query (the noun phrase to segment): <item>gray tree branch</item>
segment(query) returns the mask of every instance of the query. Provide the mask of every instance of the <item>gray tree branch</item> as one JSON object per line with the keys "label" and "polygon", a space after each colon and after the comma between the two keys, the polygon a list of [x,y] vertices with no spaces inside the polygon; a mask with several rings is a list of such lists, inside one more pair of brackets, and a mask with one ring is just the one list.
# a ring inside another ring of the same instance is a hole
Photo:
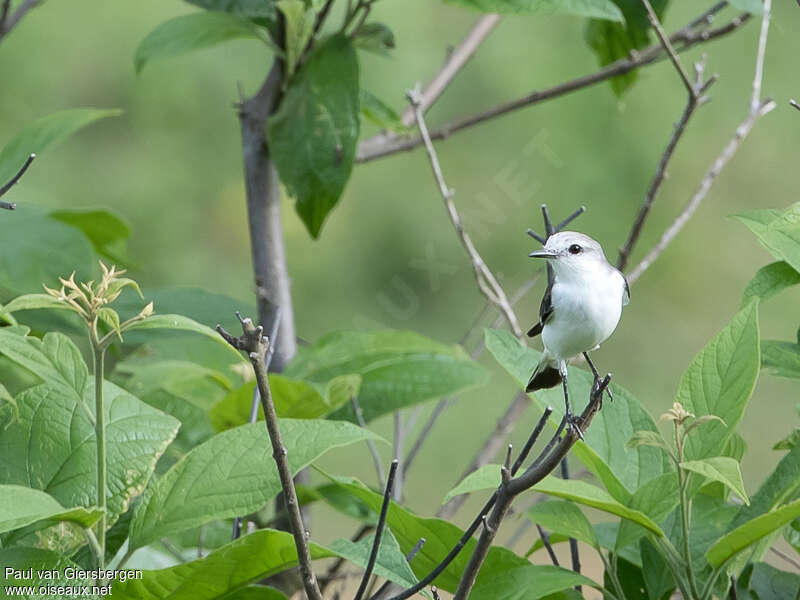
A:
{"label": "gray tree branch", "polygon": [[28,13],[32,9],[41,4],[44,0],[26,0],[14,11],[10,13],[10,0],[4,0],[0,12],[0,41],[2,41],[10,32]]}

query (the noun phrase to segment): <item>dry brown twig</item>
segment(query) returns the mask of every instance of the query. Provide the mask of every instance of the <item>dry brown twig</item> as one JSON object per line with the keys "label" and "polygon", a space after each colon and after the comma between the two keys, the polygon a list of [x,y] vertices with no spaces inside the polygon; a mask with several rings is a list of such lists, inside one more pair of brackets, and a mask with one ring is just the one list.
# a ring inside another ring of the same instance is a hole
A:
{"label": "dry brown twig", "polygon": [[636,281],[660,256],[690,219],[708,193],[718,176],[735,154],[759,118],[771,112],[776,106],[775,102],[769,98],[761,99],[764,63],[771,11],[771,0],[764,0],[763,11],[756,60],[755,70],[748,112],[745,118],[736,129],[733,136],[705,174],[695,192],[678,216],[663,233],[655,245],[628,275],[628,280],[631,284]]}

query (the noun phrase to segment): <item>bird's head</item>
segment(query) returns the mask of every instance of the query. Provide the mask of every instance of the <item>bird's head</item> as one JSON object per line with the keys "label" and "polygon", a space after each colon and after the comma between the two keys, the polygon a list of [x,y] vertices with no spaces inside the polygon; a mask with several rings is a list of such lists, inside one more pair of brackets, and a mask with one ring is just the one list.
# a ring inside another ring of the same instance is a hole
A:
{"label": "bird's head", "polygon": [[591,270],[602,264],[607,264],[607,260],[599,243],[587,235],[578,232],[568,231],[562,231],[551,236],[542,249],[530,253],[529,257],[546,259],[553,267],[557,274],[579,273]]}

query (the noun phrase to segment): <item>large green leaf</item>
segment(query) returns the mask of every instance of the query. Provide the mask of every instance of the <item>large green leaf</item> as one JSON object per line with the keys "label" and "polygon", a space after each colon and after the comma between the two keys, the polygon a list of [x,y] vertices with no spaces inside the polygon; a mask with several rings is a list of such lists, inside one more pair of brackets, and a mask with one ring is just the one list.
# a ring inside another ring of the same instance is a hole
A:
{"label": "large green leaf", "polygon": [[599,589],[603,586],[578,573],[560,567],[549,565],[527,565],[505,570],[490,578],[485,577],[478,580],[469,596],[470,600],[536,600],[557,592],[581,585],[594,587]]}
{"label": "large green leaf", "polygon": [[[247,535],[212,552],[204,558],[165,569],[143,572],[142,579],[130,579],[124,582],[114,581],[112,590],[114,599],[147,600],[211,600],[225,597],[253,582],[261,580],[297,565],[297,553],[293,537],[290,533],[265,529]],[[336,556],[333,552],[313,542],[309,544],[312,558],[318,559]]]}
{"label": "large green leaf", "polygon": [[[281,490],[280,480],[272,454],[272,448],[263,423],[254,423],[236,428],[216,435],[187,454],[150,488],[136,510],[130,532],[130,548],[138,548],[164,536],[215,520],[249,513],[261,508]],[[282,419],[279,424],[291,471],[297,472],[329,450],[370,438],[380,438],[367,430],[345,422],[317,420],[300,420]]]}
{"label": "large green leaf", "polygon": [[[612,383],[615,401],[605,403],[584,435],[586,441],[578,441],[573,448],[573,452],[589,470],[600,479],[614,498],[624,504],[630,499],[631,493],[652,478],[670,470],[669,460],[659,449],[651,447],[628,448],[626,444],[635,432],[642,430],[657,432],[658,428],[650,415],[628,391]],[[509,332],[487,329],[486,334],[486,346],[498,362],[521,384],[525,385],[539,360],[540,353],[523,345]],[[588,401],[593,378],[591,374],[581,369],[569,368],[570,396],[577,410],[581,410]],[[552,424],[557,425],[563,414],[563,394],[560,388],[535,392],[533,396],[542,409],[549,404],[553,409]]]}
{"label": "large green leaf", "polygon": [[[382,331],[345,331],[326,335],[311,346],[301,349],[284,371],[285,376],[318,384],[326,383],[338,375],[361,375],[359,401],[365,420],[369,421],[403,407],[448,395],[485,383],[487,379],[486,371],[457,346],[448,346],[412,332],[386,330]],[[356,421],[352,408],[348,405],[333,413],[331,418]]]}
{"label": "large green leaf", "polygon": [[[599,20],[591,20],[587,25],[585,36],[587,42],[597,56],[602,67],[619,59],[628,57],[632,51],[637,50],[649,45],[650,41],[649,31],[651,27],[645,10],[640,0],[613,0],[625,19],[622,23]],[[626,74],[617,76],[611,79],[612,88],[617,95],[621,95],[636,79],[637,75],[636,70]],[[660,18],[663,15],[669,0],[651,0],[651,5]]]}
{"label": "large green leaf", "polygon": [[59,276],[64,276],[76,270],[79,280],[90,279],[90,275],[96,264],[96,256],[89,240],[77,229],[48,217],[43,210],[20,204],[12,218],[0,218],[0,236],[7,251],[0,253],[0,297],[11,298],[24,293],[41,292],[43,282],[52,287],[56,285]]}
{"label": "large green leaf", "polygon": [[623,15],[614,3],[609,0],[446,0],[447,2],[488,13],[515,14],[569,14],[584,17],[591,17],[616,21],[623,21]]}
{"label": "large green leaf", "polygon": [[189,3],[208,10],[226,12],[248,18],[259,18],[274,19],[276,14],[275,4],[275,0],[187,0]]}
{"label": "large green leaf", "polygon": [[680,467],[685,470],[696,473],[704,477],[721,483],[733,490],[746,504],[749,504],[749,499],[745,490],[738,461],[730,457],[719,456],[691,461],[685,461],[680,464]]}
{"label": "large green leaf", "polygon": [[[7,458],[0,462],[0,483],[21,485],[45,491],[66,507],[91,506],[96,503],[96,446],[94,424],[94,387],[79,351],[66,336],[51,332],[42,340],[17,334],[6,329],[0,329],[0,352],[42,379],[43,383],[17,394],[18,417],[0,432],[0,455]],[[179,424],[176,420],[149,406],[107,380],[103,386],[106,413],[107,507],[110,522],[126,510],[132,498],[141,493],[153,470],[156,462],[176,434]],[[11,410],[10,406],[2,406],[0,411]]]}
{"label": "large green leaf", "polygon": [[481,490],[492,489],[496,489],[499,485],[501,481],[501,466],[496,464],[489,464],[481,467],[469,474],[452,489],[447,493],[442,502],[443,505],[456,496]]}
{"label": "large green leaf", "polygon": [[762,600],[774,600],[797,599],[800,595],[800,576],[795,572],[782,571],[764,562],[760,562],[750,565],[737,580],[737,598],[742,598]]}
{"label": "large green leaf", "polygon": [[576,480],[565,480],[549,475],[535,485],[533,489],[540,492],[573,501],[634,522],[659,536],[664,536],[663,532],[657,523],[641,511],[630,508],[620,503],[604,490],[587,482]]}
{"label": "large green leaf", "polygon": [[129,332],[158,329],[174,330],[195,333],[201,335],[218,343],[226,348],[231,356],[236,356],[240,361],[244,361],[240,353],[226,342],[219,333],[207,326],[197,322],[190,318],[179,314],[155,314],[145,319],[132,324],[125,330]]}
{"label": "large green leaf", "polygon": [[800,201],[782,212],[771,209],[757,210],[732,216],[749,228],[757,237],[760,243],[778,260],[784,261],[793,267],[796,271],[800,271]]}
{"label": "large green leaf", "polygon": [[725,328],[698,353],[681,379],[676,399],[690,412],[698,416],[713,415],[721,418],[725,424],[715,421],[703,425],[701,430],[689,435],[687,439],[685,455],[690,461],[719,455],[741,419],[756,382],[760,366],[758,311],[758,302],[754,300],[737,314]]}
{"label": "large green leaf", "polygon": [[[281,375],[270,373],[269,379],[272,396],[278,416],[287,418],[310,419],[322,417],[342,406],[358,395],[360,383],[360,375],[343,375],[332,379],[324,385],[309,383],[305,381],[289,379]],[[255,384],[251,382],[229,393],[209,410],[209,417],[213,426],[216,431],[223,431],[249,422]],[[264,420],[263,409],[259,405],[258,420]]]}
{"label": "large green leaf", "polygon": [[[648,481],[634,493],[627,505],[628,507],[642,512],[650,517],[655,522],[660,523],[678,506],[679,500],[677,472],[669,472],[661,475]],[[615,551],[619,551],[633,543],[646,534],[646,530],[633,521],[623,520],[620,524],[615,544]]]}
{"label": "large green leaf", "polygon": [[17,485],[0,485],[0,534],[31,525],[38,522],[44,522],[48,525],[52,523],[63,522],[71,522],[83,527],[90,527],[101,517],[102,511],[94,508],[88,509],[80,507],[69,509],[64,508],[55,498],[39,490]]}
{"label": "large green leaf", "polygon": [[[403,587],[409,587],[417,583],[417,579],[391,530],[387,529],[383,533],[375,566],[374,573]],[[352,563],[364,568],[367,564],[374,540],[374,534],[356,542],[346,539],[339,539],[332,542],[328,548],[334,552]]]}
{"label": "large green leaf", "polygon": [[126,242],[130,235],[129,227],[118,215],[108,210],[90,209],[63,209],[50,212],[50,217],[78,229],[89,239],[98,254],[113,262],[124,264],[128,263]]}
{"label": "large green leaf", "polygon": [[[99,596],[83,594],[81,587],[94,585],[94,582],[82,576],[71,578],[65,577],[65,568],[79,568],[76,564],[66,557],[56,552],[39,548],[18,546],[0,549],[0,587],[3,592],[3,597],[7,597],[6,586],[15,586],[19,591],[13,597],[31,600],[46,598],[50,600],[72,599],[79,597],[89,600]],[[39,586],[70,587],[73,593],[51,594],[43,595],[38,592]],[[55,578],[47,578],[48,573],[55,573]]]}
{"label": "large green leaf", "polygon": [[173,18],[159,25],[142,40],[136,50],[134,61],[136,72],[140,73],[146,64],[151,61],[175,57],[196,50],[212,47],[233,39],[260,39],[257,27],[245,18],[221,12],[199,12]]}
{"label": "large green leaf", "polygon": [[761,342],[761,366],[771,375],[796,379],[800,379],[800,343],[766,340]]}
{"label": "large green leaf", "polygon": [[599,541],[591,524],[581,510],[577,507],[575,503],[562,500],[551,500],[534,504],[527,512],[527,516],[534,522],[552,532],[587,543],[595,548],[599,548]]}
{"label": "large green leaf", "polygon": [[[600,547],[610,552],[614,553],[618,556],[637,566],[641,566],[642,560],[638,547],[635,545],[629,545],[626,547],[617,549],[614,544],[617,538],[620,524],[629,522],[624,519],[620,521],[596,523],[593,527],[594,533],[598,541]],[[565,535],[554,533],[549,536],[549,543],[554,546],[557,544],[567,542],[570,538]],[[535,552],[544,548],[544,544],[541,538],[538,538],[524,556],[529,556]]]}
{"label": "large green leaf", "polygon": [[742,298],[741,307],[744,308],[753,298],[758,297],[762,302],[776,295],[785,289],[794,285],[800,284],[800,273],[785,261],[777,261],[765,266],[758,270],[756,274],[746,287]]}
{"label": "large green leaf", "polygon": [[752,545],[771,533],[776,531],[800,515],[800,499],[757,517],[740,525],[718,540],[706,553],[706,557],[711,567],[720,567],[739,552]]}
{"label": "large green leaf", "polygon": [[339,200],[352,170],[359,132],[359,73],[357,56],[350,39],[342,34],[335,34],[318,46],[293,78],[277,112],[269,119],[267,131],[270,146],[281,180],[295,199],[297,211],[313,238],[318,237],[326,217]]}
{"label": "large green leaf", "polygon": [[[456,526],[446,521],[433,518],[421,518],[392,501],[387,514],[387,523],[399,543],[403,553],[408,554],[421,537],[427,540],[411,564],[414,573],[419,577],[423,577],[432,571],[456,544],[464,532]],[[476,585],[484,581],[491,581],[505,571],[531,565],[527,560],[504,548],[495,546],[491,548],[479,573]],[[476,544],[475,538],[470,538],[457,556],[435,581],[434,585],[451,593],[455,591]],[[351,494],[363,501],[374,511],[379,511],[383,500],[382,496],[370,490],[360,482],[352,478],[333,478],[336,482]]]}
{"label": "large green leaf", "polygon": [[381,129],[393,131],[397,133],[407,133],[409,128],[404,125],[399,114],[370,92],[362,88],[360,91],[360,101],[361,113],[364,118],[381,128]]}
{"label": "large green leaf", "polygon": [[38,119],[28,124],[7,143],[0,153],[0,186],[10,180],[20,169],[30,154],[41,154],[47,147],[68,137],[89,124],[104,118],[121,115],[121,110],[105,110],[89,108],[78,108],[58,112]]}

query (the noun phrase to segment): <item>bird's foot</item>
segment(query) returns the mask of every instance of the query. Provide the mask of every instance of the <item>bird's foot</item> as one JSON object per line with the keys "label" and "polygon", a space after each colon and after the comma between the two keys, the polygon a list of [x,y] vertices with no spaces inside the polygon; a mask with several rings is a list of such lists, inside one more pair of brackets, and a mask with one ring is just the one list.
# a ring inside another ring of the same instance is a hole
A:
{"label": "bird's foot", "polygon": [[581,428],[582,420],[577,416],[570,412],[568,412],[565,417],[568,429],[576,434],[579,439],[584,440],[584,436]]}
{"label": "bird's foot", "polygon": [[[591,396],[595,396],[600,388],[601,384],[604,382],[604,378],[600,378],[599,374],[595,374],[591,392]],[[604,391],[612,402],[614,399],[610,386],[606,385]],[[601,395],[598,401],[599,405],[599,409],[602,409],[602,401],[603,399]],[[611,375],[609,372],[606,377],[610,379]]]}

